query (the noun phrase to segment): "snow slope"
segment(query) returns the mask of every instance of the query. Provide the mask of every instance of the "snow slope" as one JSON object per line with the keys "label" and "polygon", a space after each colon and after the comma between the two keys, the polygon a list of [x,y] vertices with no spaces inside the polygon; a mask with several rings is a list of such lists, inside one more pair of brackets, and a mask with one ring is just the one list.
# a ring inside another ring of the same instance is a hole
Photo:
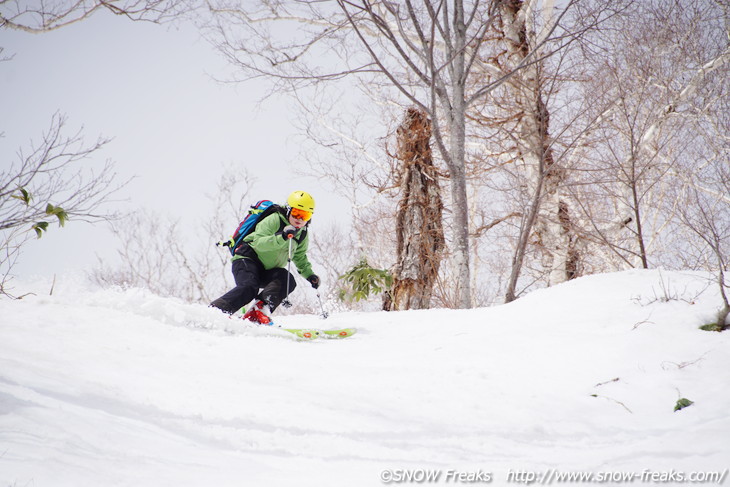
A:
{"label": "snow slope", "polygon": [[[531,294],[511,304],[486,309],[334,314],[326,321],[310,315],[279,318],[287,327],[359,327],[359,333],[347,340],[299,342],[221,316],[217,311],[155,296],[140,290],[93,290],[70,284],[48,296],[30,296],[18,301],[0,300],[0,486],[377,486],[422,468],[442,473],[437,483],[526,483],[534,478],[514,473],[571,472],[726,472],[730,462],[730,334],[699,331],[697,327],[711,320],[721,300],[706,274],[651,271],[629,271],[587,277]],[[680,396],[695,402],[677,413],[672,410]],[[447,482],[448,470],[477,474]]]}

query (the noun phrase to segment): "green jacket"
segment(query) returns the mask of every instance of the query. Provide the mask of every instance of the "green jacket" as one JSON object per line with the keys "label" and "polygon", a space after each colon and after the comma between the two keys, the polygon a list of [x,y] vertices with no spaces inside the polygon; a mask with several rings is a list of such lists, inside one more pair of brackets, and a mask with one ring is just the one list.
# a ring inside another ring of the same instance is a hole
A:
{"label": "green jacket", "polygon": [[[280,233],[284,227],[290,224],[284,214],[275,212],[257,223],[255,230],[244,238],[244,242],[248,243],[266,270],[287,267],[289,247],[289,241],[285,240]],[[292,260],[300,274],[306,279],[314,274],[310,263],[306,255],[308,247],[308,232],[302,227],[292,240]],[[232,260],[246,258],[245,256],[235,255]]]}

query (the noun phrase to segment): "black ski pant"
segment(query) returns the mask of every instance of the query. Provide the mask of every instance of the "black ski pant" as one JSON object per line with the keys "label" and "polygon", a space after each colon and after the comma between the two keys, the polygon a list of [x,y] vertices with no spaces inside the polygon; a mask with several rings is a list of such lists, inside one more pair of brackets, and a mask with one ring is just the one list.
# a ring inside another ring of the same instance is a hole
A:
{"label": "black ski pant", "polygon": [[289,282],[288,291],[292,292],[296,286],[295,278],[284,268],[277,268],[265,270],[261,262],[256,259],[245,257],[232,262],[232,271],[236,286],[219,298],[213,301],[211,305],[231,314],[236,312],[255,298],[263,300],[273,312],[287,296],[287,278]]}

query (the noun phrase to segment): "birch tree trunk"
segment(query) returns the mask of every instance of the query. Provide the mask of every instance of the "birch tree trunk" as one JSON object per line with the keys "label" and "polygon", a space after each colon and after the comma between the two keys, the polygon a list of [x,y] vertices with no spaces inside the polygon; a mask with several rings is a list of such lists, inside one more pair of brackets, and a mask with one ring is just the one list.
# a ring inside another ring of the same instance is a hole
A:
{"label": "birch tree trunk", "polygon": [[397,261],[393,273],[394,279],[389,310],[425,309],[429,308],[434,284],[438,276],[444,245],[444,236],[442,222],[443,205],[440,194],[440,189],[430,148],[431,122],[423,111],[412,108],[407,111],[405,119],[397,131],[398,141],[398,158],[401,162],[401,197],[396,218],[397,246]]}
{"label": "birch tree trunk", "polygon": [[[574,241],[571,237],[571,226],[569,206],[562,193],[562,185],[565,177],[564,170],[555,162],[550,144],[549,126],[550,116],[542,94],[541,62],[533,62],[516,73],[509,82],[517,115],[517,132],[515,136],[517,147],[516,159],[520,160],[526,171],[530,195],[530,208],[526,211],[512,264],[512,270],[507,288],[506,302],[516,299],[516,288],[530,235],[544,254],[543,265],[548,271],[548,285],[557,284],[575,276],[579,265],[579,257],[574,247]],[[521,0],[512,0],[501,4],[502,31],[508,55],[507,70],[519,65],[532,53],[535,33],[531,25],[529,10],[533,7],[532,2],[525,3]]]}
{"label": "birch tree trunk", "polygon": [[[450,133],[450,149],[446,160],[450,173],[450,177],[453,213],[454,242],[452,250],[454,270],[457,277],[456,285],[457,307],[463,309],[472,308],[471,274],[470,269],[468,202],[466,183],[466,158],[465,154],[466,132],[466,105],[465,94],[466,72],[466,27],[464,19],[464,6],[462,0],[456,0],[454,6],[453,33],[453,49],[449,54],[453,61],[448,64],[451,83],[451,98],[443,104],[445,108],[451,107],[448,113]],[[437,88],[434,83],[432,89]]]}

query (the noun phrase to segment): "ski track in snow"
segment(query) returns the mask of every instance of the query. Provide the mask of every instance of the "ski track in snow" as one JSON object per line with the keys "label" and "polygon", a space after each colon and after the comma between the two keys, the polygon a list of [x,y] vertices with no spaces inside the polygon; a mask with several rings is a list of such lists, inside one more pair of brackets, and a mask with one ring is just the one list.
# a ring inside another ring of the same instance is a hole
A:
{"label": "ski track in snow", "polygon": [[[94,290],[71,284],[52,295],[0,301],[0,486],[279,486],[382,485],[379,474],[384,469],[430,469],[493,472],[493,485],[506,485],[508,471],[556,468],[565,471],[722,470],[729,467],[730,334],[703,332],[697,327],[711,320],[720,303],[716,287],[702,272],[629,271],[587,277],[535,292],[511,304],[482,309],[333,314],[327,321],[313,315],[280,317],[281,325],[299,328],[358,327],[358,333],[349,339],[300,342],[280,330],[249,326],[209,308],[160,297],[141,290]],[[673,408],[680,396],[694,400],[694,405],[674,413]]]}

